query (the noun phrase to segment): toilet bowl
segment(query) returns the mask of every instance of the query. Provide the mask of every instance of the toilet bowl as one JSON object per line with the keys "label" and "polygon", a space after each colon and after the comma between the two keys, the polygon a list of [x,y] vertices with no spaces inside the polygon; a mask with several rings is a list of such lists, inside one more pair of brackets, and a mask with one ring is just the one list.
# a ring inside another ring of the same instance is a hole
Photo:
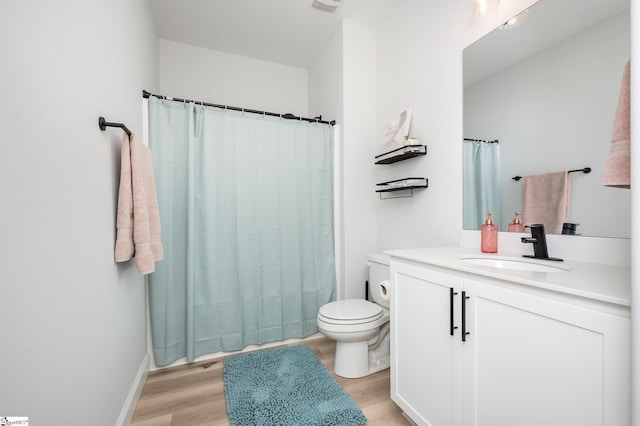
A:
{"label": "toilet bowl", "polygon": [[337,375],[348,378],[354,378],[363,377],[389,367],[390,355],[389,320],[390,316],[389,305],[389,259],[387,255],[381,254],[373,254],[368,256],[369,274],[369,297],[370,301],[362,299],[349,299],[328,303],[320,308],[317,318],[317,324],[321,333],[331,339],[336,340],[336,350],[334,362],[334,371]]}

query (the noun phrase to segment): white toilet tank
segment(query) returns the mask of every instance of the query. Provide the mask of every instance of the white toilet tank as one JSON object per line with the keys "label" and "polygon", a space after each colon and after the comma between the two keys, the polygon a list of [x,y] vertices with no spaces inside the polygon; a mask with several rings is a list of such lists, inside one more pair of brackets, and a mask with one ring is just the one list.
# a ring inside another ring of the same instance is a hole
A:
{"label": "white toilet tank", "polygon": [[390,260],[389,255],[382,253],[374,253],[369,255],[368,254],[369,276],[369,300],[379,305],[389,309],[390,305],[390,286],[389,282],[390,278],[390,270],[389,266]]}

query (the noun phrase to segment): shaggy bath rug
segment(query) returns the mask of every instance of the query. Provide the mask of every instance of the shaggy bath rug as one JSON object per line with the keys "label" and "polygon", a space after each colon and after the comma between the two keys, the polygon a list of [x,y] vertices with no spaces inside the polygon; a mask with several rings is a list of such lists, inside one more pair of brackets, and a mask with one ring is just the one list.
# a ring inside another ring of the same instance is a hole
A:
{"label": "shaggy bath rug", "polygon": [[294,426],[353,426],[366,424],[366,417],[352,399],[335,380],[307,345],[262,350],[255,352],[227,357],[224,362],[224,382],[226,403],[231,425],[236,426],[258,425],[263,426]]}

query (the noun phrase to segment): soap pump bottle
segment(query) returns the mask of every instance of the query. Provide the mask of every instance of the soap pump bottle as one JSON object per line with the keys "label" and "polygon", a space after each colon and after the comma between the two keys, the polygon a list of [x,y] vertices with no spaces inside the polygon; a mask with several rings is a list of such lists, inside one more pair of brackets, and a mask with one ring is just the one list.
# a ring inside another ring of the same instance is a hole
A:
{"label": "soap pump bottle", "polygon": [[494,224],[493,220],[491,219],[492,213],[488,211],[487,215],[487,219],[481,227],[481,252],[486,253],[497,253],[498,237],[498,226]]}
{"label": "soap pump bottle", "polygon": [[519,217],[520,213],[520,212],[516,211],[515,213],[515,217],[513,221],[513,222],[508,225],[508,231],[511,232],[522,232],[520,233],[526,232],[525,226],[521,221]]}

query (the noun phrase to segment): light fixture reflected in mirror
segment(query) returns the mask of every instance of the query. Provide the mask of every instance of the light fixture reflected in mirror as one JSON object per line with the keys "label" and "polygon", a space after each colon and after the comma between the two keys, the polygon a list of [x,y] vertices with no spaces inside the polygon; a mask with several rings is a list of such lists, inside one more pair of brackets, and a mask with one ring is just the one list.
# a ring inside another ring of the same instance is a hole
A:
{"label": "light fixture reflected in mirror", "polygon": [[480,18],[485,16],[492,11],[496,9],[499,5],[499,0],[469,0],[469,6],[468,13],[471,18]]}
{"label": "light fixture reflected in mirror", "polygon": [[507,30],[516,28],[522,25],[527,19],[529,14],[529,10],[528,9],[513,17],[499,27],[502,30]]}

